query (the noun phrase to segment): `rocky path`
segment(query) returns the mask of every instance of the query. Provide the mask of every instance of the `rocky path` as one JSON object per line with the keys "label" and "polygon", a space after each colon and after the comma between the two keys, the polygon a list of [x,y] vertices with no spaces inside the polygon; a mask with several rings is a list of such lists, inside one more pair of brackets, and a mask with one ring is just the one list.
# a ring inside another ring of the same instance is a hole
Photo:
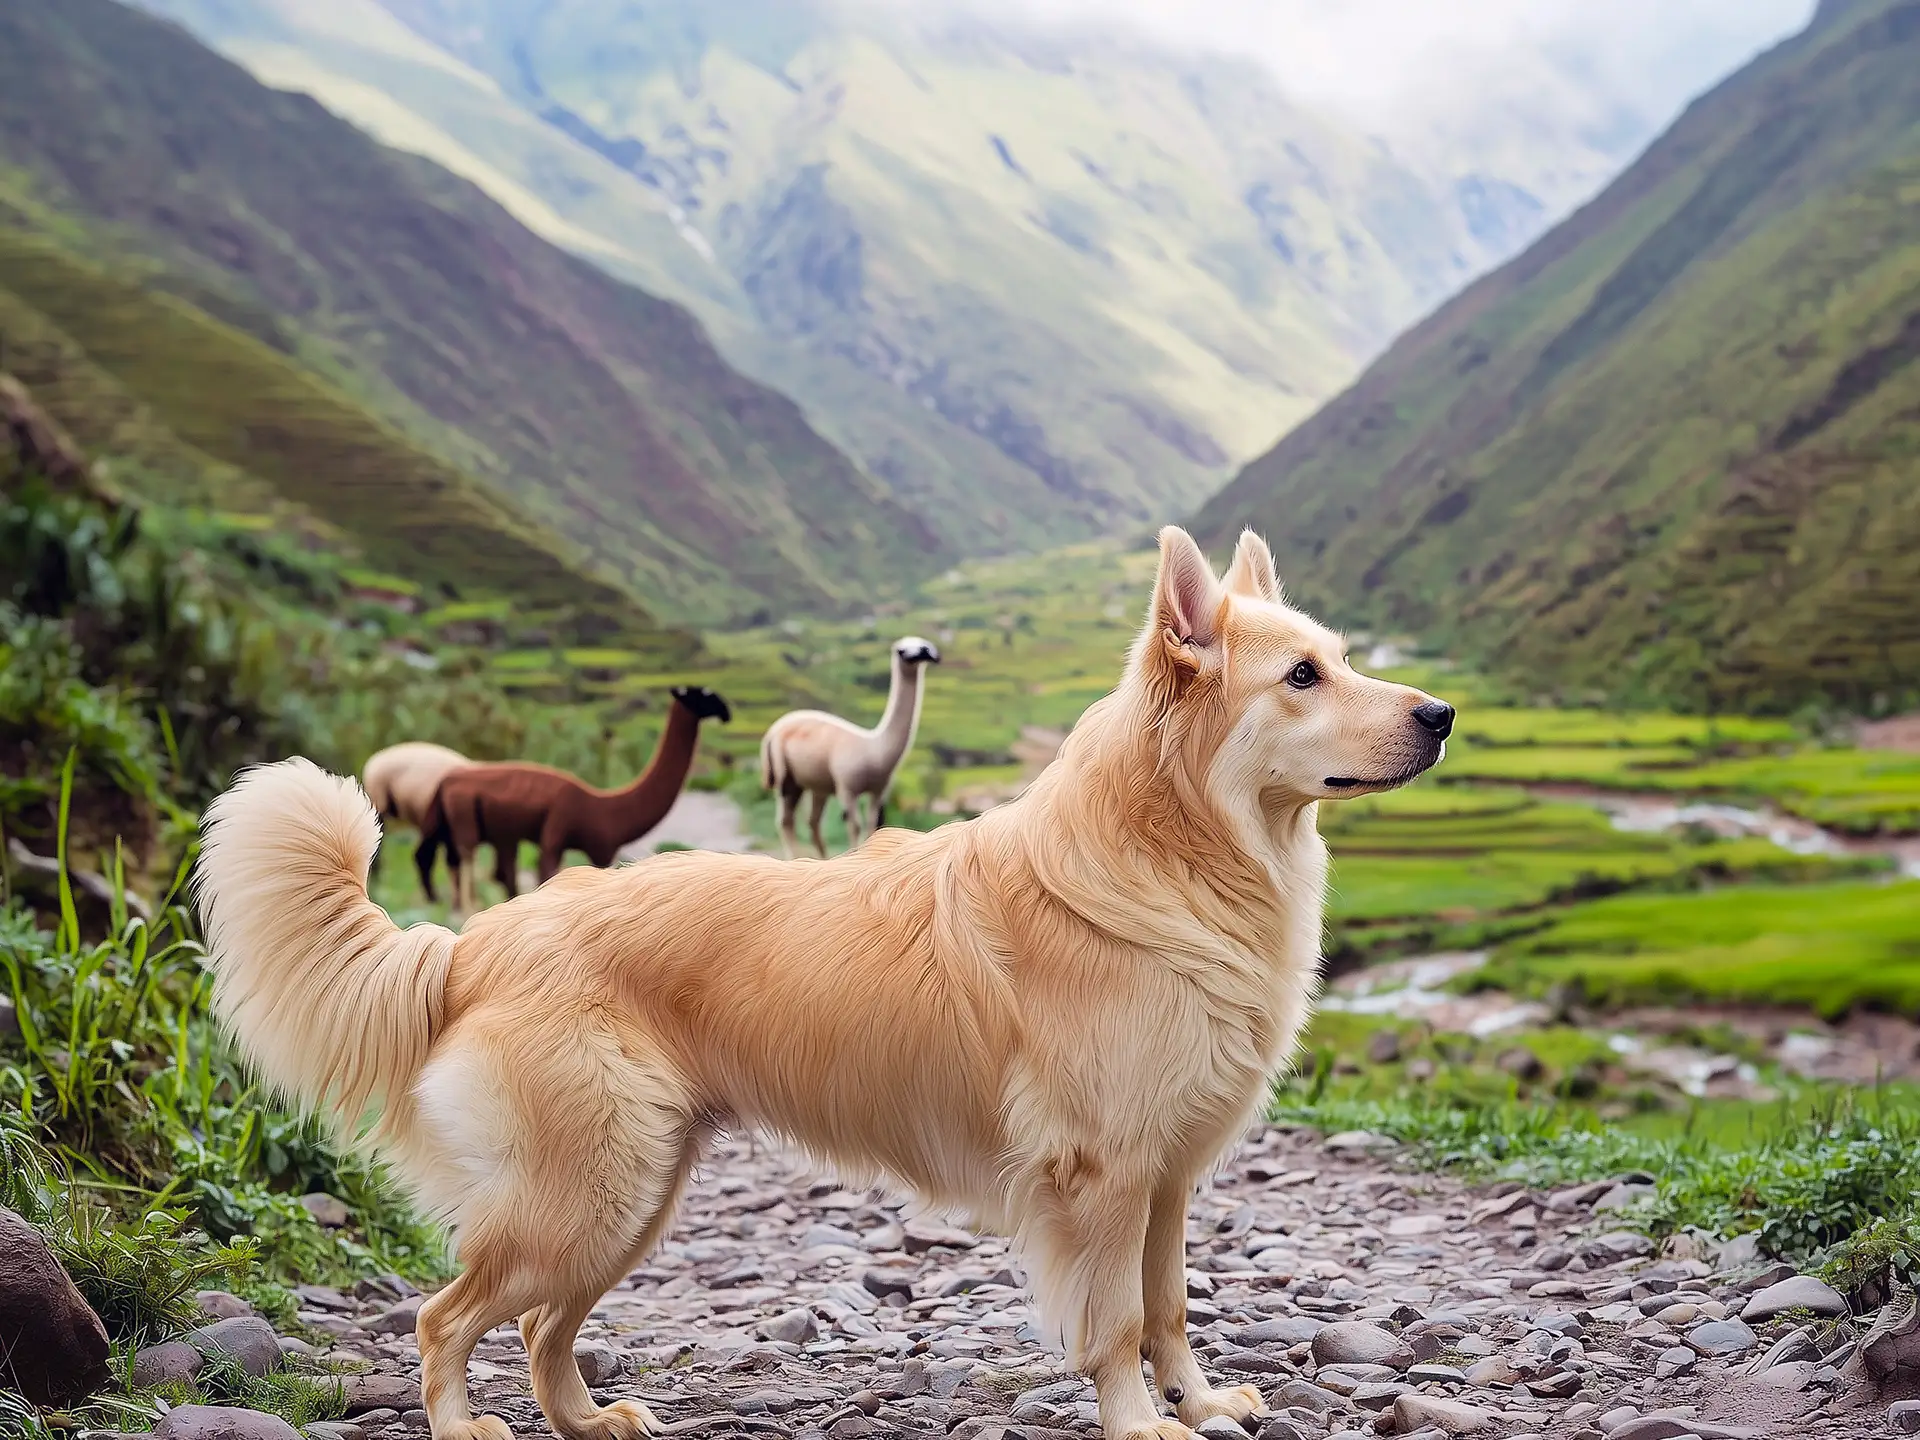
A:
{"label": "rocky path", "polygon": [[[1815,1321],[1802,1309],[1834,1310],[1840,1299],[1817,1282],[1741,1262],[1744,1246],[1729,1247],[1721,1274],[1701,1260],[1650,1260],[1646,1239],[1607,1225],[1607,1209],[1622,1198],[1613,1183],[1541,1195],[1509,1187],[1475,1192],[1444,1178],[1398,1172],[1373,1138],[1261,1130],[1191,1210],[1189,1284],[1194,1342],[1223,1381],[1259,1385],[1272,1411],[1257,1422],[1260,1440],[1308,1440],[1378,1434],[1659,1440],[1663,1437],[1858,1437],[1890,1433],[1887,1399],[1841,1373],[1858,1346],[1853,1322]],[[897,1204],[835,1187],[765,1146],[730,1140],[702,1168],[669,1244],[594,1310],[578,1349],[582,1371],[601,1398],[638,1397],[685,1433],[842,1440],[917,1433],[968,1440],[1054,1440],[1099,1433],[1091,1390],[1041,1344],[1006,1244],[905,1214]],[[355,1416],[335,1440],[422,1434],[411,1316],[418,1304],[304,1288],[302,1320],[333,1339],[332,1355],[373,1367],[349,1383]],[[483,1341],[471,1370],[476,1402],[527,1436],[543,1434],[517,1332],[503,1327]]]}

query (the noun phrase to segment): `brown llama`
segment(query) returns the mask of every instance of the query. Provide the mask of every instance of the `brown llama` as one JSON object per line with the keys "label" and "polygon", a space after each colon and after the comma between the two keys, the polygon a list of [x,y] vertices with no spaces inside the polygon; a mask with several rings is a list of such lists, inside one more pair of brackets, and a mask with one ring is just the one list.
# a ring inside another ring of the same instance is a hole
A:
{"label": "brown llama", "polygon": [[430,869],[434,852],[445,846],[454,882],[454,907],[464,915],[474,908],[473,866],[480,844],[491,844],[495,853],[495,877],[511,900],[517,893],[517,859],[520,842],[531,841],[539,847],[538,880],[542,885],[559,871],[566,851],[579,850],[598,868],[612,865],[620,849],[657,827],[679,796],[691,767],[702,720],[731,721],[730,706],[709,688],[674,686],[666,726],[648,768],[628,786],[614,791],[591,786],[565,771],[521,761],[471,765],[448,772],[422,821],[422,866]]}

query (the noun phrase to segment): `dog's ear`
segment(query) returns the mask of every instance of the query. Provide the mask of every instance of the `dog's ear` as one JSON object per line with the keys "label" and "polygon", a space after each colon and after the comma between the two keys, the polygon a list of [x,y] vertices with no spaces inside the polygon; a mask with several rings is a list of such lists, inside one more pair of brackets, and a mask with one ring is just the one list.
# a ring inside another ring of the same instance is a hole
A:
{"label": "dog's ear", "polygon": [[1238,543],[1233,560],[1224,578],[1224,587],[1231,593],[1254,599],[1278,603],[1282,602],[1282,591],[1271,552],[1265,541],[1250,528],[1243,531]]}
{"label": "dog's ear", "polygon": [[1223,609],[1226,597],[1203,552],[1189,534],[1178,527],[1168,526],[1160,534],[1161,556],[1147,634],[1143,636],[1145,656],[1166,684],[1165,698],[1171,701],[1200,670],[1206,653],[1220,642]]}

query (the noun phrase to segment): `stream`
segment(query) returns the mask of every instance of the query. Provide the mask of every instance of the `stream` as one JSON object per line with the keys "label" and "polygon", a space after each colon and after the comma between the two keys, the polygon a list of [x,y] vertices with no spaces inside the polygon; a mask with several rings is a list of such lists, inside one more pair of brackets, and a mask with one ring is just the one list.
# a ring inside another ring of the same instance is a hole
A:
{"label": "stream", "polygon": [[1640,832],[1659,832],[1685,825],[1699,825],[1725,838],[1760,837],[1793,854],[1815,856],[1883,856],[1894,861],[1903,877],[1920,878],[1920,835],[1860,837],[1846,834],[1768,807],[1752,808],[1652,792],[1622,791],[1572,783],[1536,783],[1524,787],[1529,793],[1544,799],[1570,800],[1593,805],[1607,813],[1618,830]]}

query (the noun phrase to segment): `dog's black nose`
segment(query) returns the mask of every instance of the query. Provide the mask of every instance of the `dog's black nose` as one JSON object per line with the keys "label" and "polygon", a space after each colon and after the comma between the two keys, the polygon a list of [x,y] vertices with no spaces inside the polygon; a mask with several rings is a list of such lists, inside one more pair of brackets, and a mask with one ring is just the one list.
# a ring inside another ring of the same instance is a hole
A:
{"label": "dog's black nose", "polygon": [[1424,728],[1440,738],[1444,738],[1450,733],[1455,715],[1455,709],[1444,701],[1430,700],[1415,707],[1412,712],[1414,719]]}

